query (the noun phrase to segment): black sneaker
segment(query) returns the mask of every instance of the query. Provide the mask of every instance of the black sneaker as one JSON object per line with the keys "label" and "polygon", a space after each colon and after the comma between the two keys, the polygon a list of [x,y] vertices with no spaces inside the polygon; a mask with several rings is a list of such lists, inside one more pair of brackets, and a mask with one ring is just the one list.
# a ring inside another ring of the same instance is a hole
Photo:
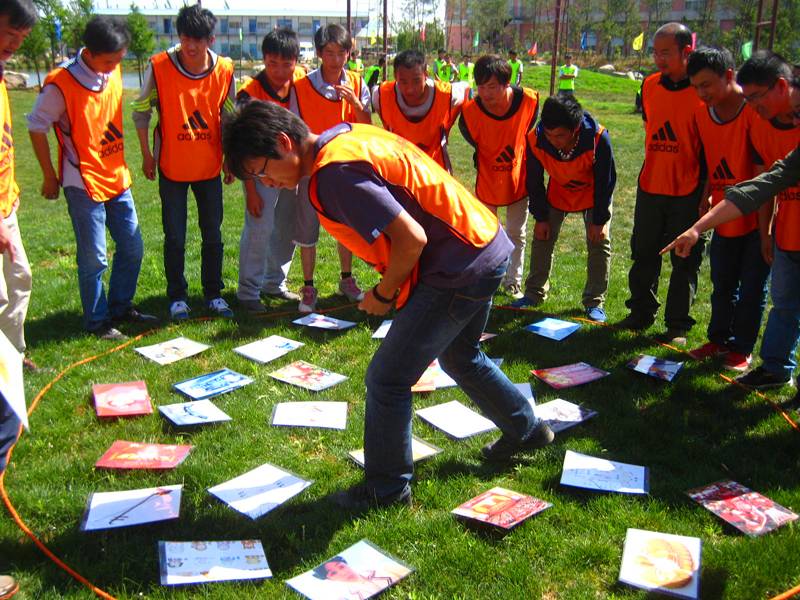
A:
{"label": "black sneaker", "polygon": [[794,381],[791,376],[787,377],[776,375],[766,370],[763,366],[760,366],[741,376],[736,378],[737,382],[748,387],[761,390],[782,387],[786,385],[794,386]]}
{"label": "black sneaker", "polygon": [[411,505],[411,491],[410,486],[406,485],[401,491],[387,496],[377,496],[374,489],[365,483],[361,483],[342,491],[333,494],[329,497],[333,503],[344,509],[359,511],[363,511],[373,508],[390,506],[396,504]]}
{"label": "black sneaker", "polygon": [[516,454],[541,448],[551,443],[555,439],[555,434],[545,422],[541,422],[531,433],[527,439],[521,442],[513,441],[509,439],[504,435],[483,447],[481,451],[484,458],[490,461],[508,461]]}
{"label": "black sneaker", "polygon": [[619,328],[637,331],[645,330],[653,324],[654,320],[651,318],[643,317],[631,313],[616,324]]}
{"label": "black sneaker", "polygon": [[98,328],[90,331],[90,333],[100,339],[114,341],[123,341],[128,339],[128,336],[127,336],[109,324],[105,324]]}
{"label": "black sneaker", "polygon": [[156,316],[144,313],[143,313],[134,307],[129,307],[125,312],[112,318],[112,322],[117,323],[123,323],[121,322],[131,323],[148,324],[152,325],[156,324],[160,321]]}

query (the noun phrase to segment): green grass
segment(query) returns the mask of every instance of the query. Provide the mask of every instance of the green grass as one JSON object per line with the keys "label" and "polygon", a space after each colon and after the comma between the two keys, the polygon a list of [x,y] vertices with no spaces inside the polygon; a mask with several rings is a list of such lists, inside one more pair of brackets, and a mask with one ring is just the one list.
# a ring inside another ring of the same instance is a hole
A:
{"label": "green grass", "polygon": [[[794,524],[757,540],[741,536],[686,498],[685,489],[730,476],[796,510],[800,509],[799,435],[763,400],[726,385],[714,364],[688,363],[671,386],[625,370],[624,364],[637,352],[674,356],[644,336],[588,325],[560,344],[520,331],[541,314],[578,317],[585,270],[584,236],[577,218],[570,218],[559,241],[550,297],[538,314],[494,310],[488,330],[502,334],[485,344],[490,355],[505,357],[504,370],[514,382],[529,381],[529,370],[584,360],[612,372],[610,378],[559,393],[533,381],[539,402],[559,397],[597,409],[600,416],[558,437],[555,444],[505,469],[482,464],[477,451],[492,435],[457,443],[415,419],[414,433],[444,449],[443,454],[418,466],[413,508],[380,509],[356,518],[331,508],[322,497],[357,481],[362,473],[344,455],[361,444],[364,407],[363,375],[377,343],[369,337],[380,321],[348,308],[335,314],[360,324],[343,334],[309,332],[292,326],[288,317],[207,321],[163,327],[137,345],[182,335],[213,345],[205,354],[160,368],[127,348],[73,369],[48,392],[31,419],[32,431],[19,442],[4,483],[21,517],[56,554],[99,587],[121,598],[296,598],[282,582],[365,537],[417,568],[412,576],[386,594],[387,598],[439,599],[528,598],[644,598],[646,594],[616,584],[626,528],[635,527],[703,538],[702,596],[706,598],[764,598],[789,588],[800,581],[800,529]],[[40,175],[25,135],[24,115],[35,101],[32,93],[11,93],[17,144],[18,179],[23,192],[20,220],[35,279],[27,330],[32,358],[55,371],[26,378],[29,399],[69,363],[113,348],[82,333],[74,260],[74,240],[63,199],[53,203],[39,198]],[[577,95],[611,132],[620,175],[613,222],[614,254],[607,308],[612,322],[624,317],[634,190],[642,156],[641,118],[631,112],[637,83],[583,71]],[[91,384],[145,378],[156,406],[182,400],[170,388],[174,382],[224,366],[252,375],[255,383],[216,401],[234,420],[219,427],[175,432],[158,416],[99,423],[88,398]],[[269,582],[166,589],[158,584],[157,540],[261,538],[276,577]],[[270,428],[268,420],[275,402],[316,397],[272,380],[265,374],[297,358],[349,375],[349,380],[318,397],[349,401],[350,413],[346,432]],[[175,483],[185,484],[180,520],[171,523],[96,533],[79,533],[78,524],[89,493]],[[214,500],[205,490],[268,461],[315,481],[306,492],[275,512],[253,522]],[[555,506],[504,538],[475,534],[448,514],[457,504],[496,484],[550,500]],[[0,520],[0,572],[11,572],[22,582],[21,598],[88,598],[93,595],[44,558],[7,517]],[[561,488],[558,483],[565,449],[650,466],[652,490],[649,497],[597,494]],[[142,308],[166,317],[157,186],[141,177],[139,152],[127,116],[129,161],[146,250],[137,299]],[[160,474],[93,470],[94,463],[115,439],[191,443],[196,447],[182,467]],[[225,293],[232,302],[244,203],[238,183],[225,189]],[[270,365],[258,366],[232,353],[233,346],[271,334],[287,335],[307,345]],[[334,247],[327,236],[321,247],[317,279],[325,308],[338,305],[333,293],[339,272]],[[195,314],[201,314],[198,229],[191,226],[187,246],[187,271]],[[710,288],[704,263],[690,344],[703,342]],[[451,142],[458,177],[472,187],[470,151],[455,130]],[[458,390],[415,396],[417,408],[466,397]],[[545,91],[549,69],[527,69],[526,83]],[[355,272],[364,285],[372,284],[377,276],[359,262]],[[292,287],[301,285],[298,260],[291,274]],[[276,312],[295,308],[290,305],[275,305]],[[664,266],[663,297],[669,268]]]}

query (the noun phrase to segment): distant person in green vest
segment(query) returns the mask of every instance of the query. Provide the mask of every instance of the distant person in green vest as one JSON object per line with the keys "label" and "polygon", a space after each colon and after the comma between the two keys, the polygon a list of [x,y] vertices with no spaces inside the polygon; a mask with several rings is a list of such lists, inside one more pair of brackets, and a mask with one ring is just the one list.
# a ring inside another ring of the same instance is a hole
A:
{"label": "distant person in green vest", "polygon": [[567,95],[574,96],[575,88],[575,80],[578,76],[579,70],[577,66],[572,63],[572,54],[565,54],[565,64],[559,68],[558,95],[563,96]]}
{"label": "distant person in green vest", "polygon": [[381,73],[385,67],[386,61],[385,56],[381,56],[379,59],[377,64],[367,67],[365,71],[364,78],[366,83],[371,91],[381,83]]}
{"label": "distant person in green vest", "polygon": [[511,68],[511,78],[510,85],[515,86],[520,86],[523,72],[523,63],[518,58],[517,52],[514,50],[510,50],[508,62]]}
{"label": "distant person in green vest", "polygon": [[437,53],[437,58],[433,62],[433,76],[435,80],[439,80],[440,71],[443,67],[445,63],[446,51],[443,49],[439,49]]}
{"label": "distant person in green vest", "polygon": [[353,72],[363,75],[364,71],[364,66],[363,62],[359,56],[359,50],[354,48],[350,53],[350,57],[346,64],[346,69]]}
{"label": "distant person in green vest", "polygon": [[456,68],[452,61],[451,57],[449,53],[445,53],[441,61],[437,61],[437,67],[435,75],[436,80],[448,83],[455,81]]}
{"label": "distant person in green vest", "polygon": [[471,88],[475,88],[474,79],[474,63],[471,62],[471,56],[468,54],[464,54],[461,61],[458,66],[458,81],[468,83]]}

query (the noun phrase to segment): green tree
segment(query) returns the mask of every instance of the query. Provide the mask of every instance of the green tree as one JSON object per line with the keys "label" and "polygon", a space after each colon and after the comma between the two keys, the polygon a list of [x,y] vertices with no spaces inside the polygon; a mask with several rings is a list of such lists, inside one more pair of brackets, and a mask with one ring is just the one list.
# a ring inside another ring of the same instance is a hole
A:
{"label": "green tree", "polygon": [[62,27],[62,25],[66,19],[67,12],[59,0],[33,0],[41,16],[40,22],[44,29],[46,36],[49,40],[50,48],[49,60],[45,60],[48,69],[54,68],[60,45],[60,39],[57,33],[57,29]]}
{"label": "green tree", "polygon": [[468,3],[471,10],[469,16],[468,25],[473,32],[480,31],[481,41],[496,49],[502,42],[504,29],[510,20],[506,0],[469,0]]}
{"label": "green tree", "polygon": [[82,37],[86,25],[93,15],[93,0],[72,0],[67,7],[66,14],[62,19],[63,27],[63,41],[67,48],[76,51],[82,46]]}
{"label": "green tree", "polygon": [[127,25],[131,35],[131,39],[129,50],[136,56],[137,62],[137,70],[139,78],[139,84],[142,85],[142,73],[144,60],[153,53],[155,46],[155,37],[153,32],[150,28],[147,20],[135,4],[131,4],[130,12],[127,18]]}
{"label": "green tree", "polygon": [[48,50],[50,45],[48,24],[44,20],[39,20],[25,39],[19,49],[18,54],[22,56],[35,69],[37,77],[37,82],[40,87],[42,82],[39,67],[41,61],[45,61],[46,64]]}

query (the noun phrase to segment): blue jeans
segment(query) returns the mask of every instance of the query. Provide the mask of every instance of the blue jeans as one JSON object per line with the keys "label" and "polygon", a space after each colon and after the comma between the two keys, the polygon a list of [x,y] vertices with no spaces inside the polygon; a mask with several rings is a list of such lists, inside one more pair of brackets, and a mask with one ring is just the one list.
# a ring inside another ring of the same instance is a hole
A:
{"label": "blue jeans", "polygon": [[741,237],[724,237],[714,233],[710,246],[710,265],[713,288],[711,296],[711,316],[708,328],[708,340],[729,347],[732,351],[746,355],[752,353],[760,328],[764,309],[766,305],[767,283],[770,267],[763,259],[760,247],[760,235],[757,230]]}
{"label": "blue jeans", "polygon": [[[129,190],[105,202],[94,202],[83,189],[68,186],[64,191],[75,235],[77,248],[76,257],[80,295],[83,309],[84,327],[90,331],[98,330],[111,318],[122,315],[130,308],[136,290],[143,254],[143,244],[132,195]],[[115,243],[115,250],[107,297],[104,289],[103,276],[108,267],[106,237],[106,227]]]}
{"label": "blue jeans", "polygon": [[5,400],[0,397],[0,473],[4,472],[7,462],[7,456],[9,449],[13,446],[17,439],[21,423],[19,419]]}
{"label": "blue jeans", "polygon": [[416,286],[407,304],[395,316],[391,329],[372,359],[366,374],[367,389],[364,439],[366,483],[379,497],[399,492],[413,477],[411,443],[412,394],[410,389],[433,359],[438,357],[443,370],[453,378],[483,413],[497,425],[504,435],[519,441],[525,440],[539,423],[530,405],[499,368],[491,362],[481,350],[478,341],[487,321],[494,294],[504,276],[508,263],[507,259],[491,273],[468,286],[454,289],[437,288],[421,283]]}
{"label": "blue jeans", "polygon": [[763,366],[767,371],[782,377],[791,377],[797,364],[795,356],[800,336],[800,252],[785,252],[775,247],[772,267],[771,292],[773,306],[770,311],[762,341],[760,354],[763,361]]}
{"label": "blue jeans", "polygon": [[201,281],[206,301],[219,297],[224,286],[222,279],[223,245],[221,231],[223,217],[222,184],[219,176],[208,180],[192,182],[179,182],[168,179],[159,171],[159,190],[162,206],[162,222],[164,234],[164,263],[167,282],[167,296],[171,302],[188,300],[188,285],[184,276],[188,189],[191,187],[195,197],[202,243],[201,250]]}
{"label": "blue jeans", "polygon": [[261,217],[255,217],[245,208],[243,228],[240,241],[239,266],[239,276],[237,296],[238,300],[258,300],[262,291],[268,294],[274,294],[286,289],[286,279],[290,268],[295,246],[292,241],[295,226],[296,208],[298,199],[293,190],[284,190],[267,187],[256,180],[255,185],[258,193],[263,202]]}

